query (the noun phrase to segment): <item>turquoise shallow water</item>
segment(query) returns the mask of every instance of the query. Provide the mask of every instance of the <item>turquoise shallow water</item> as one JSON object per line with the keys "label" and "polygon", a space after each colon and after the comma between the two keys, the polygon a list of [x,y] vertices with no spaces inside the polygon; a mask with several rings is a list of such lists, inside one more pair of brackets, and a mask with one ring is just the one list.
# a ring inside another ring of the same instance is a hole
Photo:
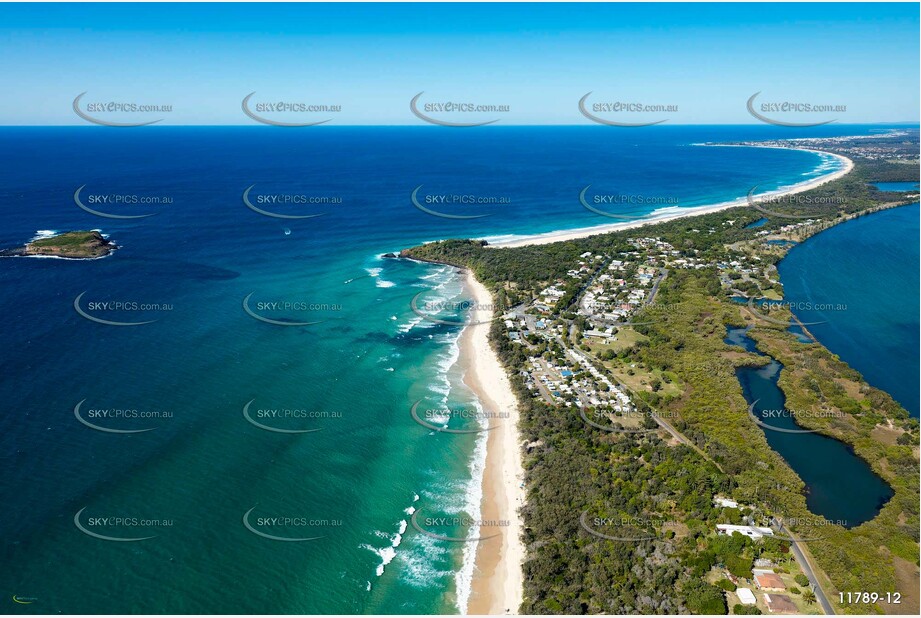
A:
{"label": "turquoise shallow water", "polygon": [[[409,406],[420,398],[428,408],[474,406],[454,362],[459,326],[422,321],[409,308],[414,294],[449,305],[465,296],[452,269],[383,259],[379,254],[433,238],[530,233],[610,222],[580,207],[577,192],[591,181],[601,190],[652,196],[675,193],[687,206],[741,197],[756,183],[768,190],[805,179],[829,169],[815,154],[760,149],[699,148],[697,142],[777,137],[781,133],[766,127],[677,127],[662,131],[612,132],[573,128],[457,131],[376,128],[302,132],[194,128],[123,132],[90,129],[1,129],[7,148],[0,153],[0,247],[17,246],[41,231],[100,228],[123,248],[113,257],[85,262],[38,259],[0,259],[0,307],[7,322],[0,335],[4,359],[0,390],[7,412],[0,416],[0,463],[13,473],[2,476],[0,587],[8,593],[39,599],[21,611],[95,613],[146,612],[410,613],[457,612],[469,585],[469,544],[443,542],[414,532],[407,523],[414,508],[436,515],[476,515],[476,436],[432,433],[411,420]],[[408,194],[421,183],[430,192],[511,196],[511,203],[483,218],[462,223],[425,215],[411,205]],[[117,214],[158,213],[147,220],[114,220],[95,217],[74,206],[73,192],[84,184],[84,195],[170,196],[169,204],[110,206]],[[284,214],[322,214],[318,218],[282,221],[256,214],[242,205],[241,192],[252,184],[260,195],[340,196],[342,204],[283,204]],[[106,319],[157,321],[138,327],[109,327],[81,318],[72,304],[82,294],[81,308]],[[170,413],[162,418],[89,417],[98,409]],[[248,294],[257,314],[282,322],[317,321],[309,326],[271,325],[248,316],[241,305]],[[91,429],[75,419],[74,408],[82,400],[82,415],[102,427],[145,432],[118,435]],[[161,310],[90,309],[103,302],[160,304]],[[276,429],[320,431],[295,434],[266,431],[243,418],[248,401],[255,419]],[[151,539],[134,542],[105,541],[80,532],[74,519],[83,527],[102,536]],[[291,543],[264,538],[243,525],[246,512],[250,526],[267,535],[317,540]],[[462,537],[471,531],[461,524],[437,532]],[[854,132],[853,126],[814,131],[815,135]],[[289,309],[273,309],[269,303],[293,303]],[[299,302],[326,306],[302,311]]]}

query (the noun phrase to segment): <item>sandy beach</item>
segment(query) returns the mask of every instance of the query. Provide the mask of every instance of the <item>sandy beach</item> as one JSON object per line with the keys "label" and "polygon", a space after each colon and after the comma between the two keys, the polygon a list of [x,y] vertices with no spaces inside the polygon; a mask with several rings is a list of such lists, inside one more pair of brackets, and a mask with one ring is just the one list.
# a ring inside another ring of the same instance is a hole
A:
{"label": "sandy beach", "polygon": [[[674,209],[667,213],[633,221],[613,223],[576,229],[555,231],[544,233],[497,240],[486,239],[491,247],[515,247],[547,244],[577,239],[599,234],[622,230],[631,229],[672,220],[680,218],[711,213],[748,204],[746,196],[733,201],[703,206]],[[796,194],[809,190],[842,177],[851,171],[854,165],[852,160],[844,156],[822,151],[806,149],[797,149],[821,153],[842,161],[843,167],[831,173],[778,190],[754,194],[758,198],[778,197]],[[778,146],[749,146],[713,145],[723,147],[739,147],[782,148]]]}
{"label": "sandy beach", "polygon": [[[488,433],[485,470],[482,481],[482,498],[480,519],[488,522],[508,521],[508,525],[499,527],[501,536],[479,542],[476,553],[472,587],[466,613],[473,615],[517,614],[523,595],[522,565],[526,554],[521,539],[522,523],[518,512],[525,500],[520,444],[521,440],[517,426],[519,414],[517,403],[505,371],[488,341],[493,302],[490,292],[466,270],[464,283],[476,302],[472,318],[473,324],[466,327],[461,336],[459,361],[466,369],[463,382],[475,392],[485,411],[509,415],[489,422],[497,427]],[[619,230],[634,228],[684,217],[710,213],[747,204],[747,198],[729,202],[685,209],[646,219],[518,237],[489,243],[493,247],[511,247],[548,244]],[[840,170],[780,190],[757,194],[758,197],[775,197],[803,192],[844,176],[852,170],[854,165],[850,159],[831,153],[824,153],[839,159],[843,164]],[[481,535],[493,534],[497,527],[481,528]]]}
{"label": "sandy beach", "polygon": [[517,426],[519,414],[517,403],[505,371],[488,341],[493,301],[487,289],[467,271],[465,284],[476,303],[472,318],[473,324],[466,327],[460,338],[460,361],[466,368],[464,381],[477,395],[485,411],[505,416],[488,421],[495,429],[488,431],[486,461],[482,484],[482,499],[480,519],[488,522],[507,521],[508,525],[482,527],[480,535],[487,536],[500,530],[501,536],[478,542],[471,593],[467,609],[467,614],[517,614],[522,599],[524,547],[521,540],[522,524],[518,511],[524,504],[523,472],[520,450],[521,441]]}

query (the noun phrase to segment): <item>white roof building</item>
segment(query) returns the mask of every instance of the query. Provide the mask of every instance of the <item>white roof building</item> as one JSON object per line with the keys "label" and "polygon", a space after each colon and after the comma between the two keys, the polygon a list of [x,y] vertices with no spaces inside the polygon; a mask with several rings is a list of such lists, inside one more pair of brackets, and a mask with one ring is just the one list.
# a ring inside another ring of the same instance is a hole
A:
{"label": "white roof building", "polygon": [[719,524],[716,526],[719,534],[723,534],[730,535],[736,533],[742,534],[754,540],[759,540],[765,536],[773,536],[774,534],[771,528],[739,525]]}
{"label": "white roof building", "polygon": [[746,588],[737,588],[736,593],[742,605],[756,605],[756,597],[750,589]]}

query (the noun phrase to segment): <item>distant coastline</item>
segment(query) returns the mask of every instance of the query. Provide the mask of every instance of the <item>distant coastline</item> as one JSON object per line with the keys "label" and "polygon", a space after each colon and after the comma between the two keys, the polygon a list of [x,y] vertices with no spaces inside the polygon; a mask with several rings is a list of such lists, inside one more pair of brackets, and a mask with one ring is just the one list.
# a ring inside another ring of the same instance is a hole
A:
{"label": "distant coastline", "polygon": [[[485,520],[508,519],[510,524],[500,539],[485,540],[477,547],[471,595],[466,604],[466,613],[473,615],[517,614],[523,599],[523,566],[525,551],[521,539],[522,524],[518,510],[525,504],[520,434],[517,427],[518,418],[517,403],[506,373],[488,341],[489,321],[494,318],[490,307],[494,307],[491,293],[465,268],[465,284],[475,301],[473,324],[466,326],[459,341],[461,362],[465,368],[465,382],[476,395],[484,409],[511,413],[508,422],[488,436],[486,459],[482,481],[482,499],[480,517]],[[549,244],[714,212],[747,204],[747,197],[729,202],[690,208],[641,220],[523,236],[499,242],[489,242],[488,246],[501,248]],[[757,197],[776,197],[804,192],[844,176],[854,168],[854,162],[847,157],[823,151],[809,150],[833,157],[842,163],[840,169],[783,189],[762,193]]]}
{"label": "distant coastline", "polygon": [[[503,280],[502,276],[496,277],[495,272],[490,270],[491,259],[483,254],[489,254],[488,248],[499,246],[543,245],[568,239],[557,236],[536,235],[527,239],[540,238],[538,242],[522,242],[518,244],[506,244],[498,243],[483,247],[485,243],[467,242],[455,240],[447,241],[445,248],[433,246],[430,251],[424,252],[424,245],[417,248],[422,251],[422,255],[439,256],[434,263],[451,263],[460,268],[479,263],[485,274],[494,273],[490,281]],[[863,441],[849,439],[841,433],[840,428],[833,431],[827,431],[828,436],[845,443],[856,452],[858,456],[871,465],[874,471],[890,485],[898,493],[917,491],[908,483],[902,483],[881,462],[886,462],[887,450],[894,445],[875,435],[871,439]],[[484,546],[478,549],[476,576],[481,578],[481,588],[487,591],[490,595],[481,607],[476,607],[471,601],[469,613],[516,613],[515,603],[500,604],[496,601],[501,598],[508,600],[511,596],[503,593],[508,591],[503,576],[510,571],[497,572],[493,569],[481,565],[480,555],[488,556],[497,549],[489,549]],[[896,202],[880,202],[878,197],[869,199],[870,207],[843,215],[840,213],[832,219],[811,221],[806,225],[812,226],[802,234],[808,234],[807,238],[845,222],[877,212],[908,204]],[[836,591],[839,586],[840,570],[824,561],[820,563],[813,557],[812,548],[802,547],[803,556],[799,558],[800,564],[809,566],[818,573],[812,577],[817,587],[817,592]],[[802,366],[803,349],[796,349],[765,336],[757,341],[762,344],[766,345],[777,360],[787,367]],[[845,176],[855,168],[854,164],[849,158],[831,153],[826,153],[846,163],[843,168],[815,179],[775,193],[785,195],[807,190]],[[885,507],[874,517],[866,523],[883,532],[902,516],[895,511],[898,499],[887,502]],[[903,564],[895,561],[894,566],[898,589],[909,600],[909,595],[906,591],[912,588],[911,578],[917,581],[917,569],[907,562]],[[878,433],[893,432],[899,436],[898,445],[905,444],[901,438],[906,436],[911,437],[910,430],[901,429],[890,419],[888,425],[881,424],[871,431]],[[904,411],[893,401],[886,397],[884,391],[879,391],[880,401],[900,413],[890,418],[900,419]],[[609,229],[588,228],[585,232],[575,235],[572,239],[593,236]],[[500,387],[494,390],[474,388],[481,399],[503,391]],[[487,492],[485,488],[487,480],[484,475],[483,510],[483,517],[486,517]],[[526,604],[531,602],[535,590],[531,581],[528,600],[518,599],[519,603]],[[861,169],[857,175],[863,176],[868,168],[872,170],[871,164],[864,164],[861,160]],[[405,250],[401,255],[424,260],[410,250]],[[568,248],[560,247],[561,251],[577,252],[578,244]],[[615,229],[628,229],[639,225],[619,224]],[[679,214],[671,219],[703,213],[697,212],[689,212],[685,214]],[[648,220],[636,223],[643,225],[650,223],[660,223],[662,219],[656,221]],[[825,433],[821,428],[808,425],[812,429]],[[486,464],[487,475],[494,464]],[[710,212],[715,212],[730,206],[724,205]],[[819,559],[827,558],[827,554],[819,553]],[[859,375],[850,381],[863,381]],[[823,344],[819,343],[818,347],[828,353]],[[791,396],[784,386],[784,396]],[[791,468],[790,473],[795,476],[797,472]],[[910,602],[917,604],[916,598],[911,598]],[[916,196],[908,196],[914,198],[912,204],[916,203]],[[502,559],[498,557],[497,561],[501,564]],[[865,437],[870,437],[867,429]],[[468,252],[473,256],[467,259]],[[766,330],[767,335],[774,331]],[[486,263],[477,262],[478,258]],[[561,233],[567,235],[572,232]],[[531,508],[537,508],[536,504]]]}
{"label": "distant coastline", "polygon": [[[605,233],[642,227],[672,220],[717,212],[735,207],[746,206],[748,202],[747,197],[715,204],[684,208],[680,208],[678,213],[673,211],[632,221],[606,224],[588,227],[519,236],[508,239],[491,240],[489,236],[482,239],[488,242],[491,247],[506,248],[549,244],[557,242],[563,242]],[[759,198],[776,198],[804,192],[841,178],[853,170],[854,164],[850,158],[830,152],[804,148],[784,148],[777,146],[768,146],[725,144],[706,144],[711,147],[738,147],[769,148],[806,151],[829,156],[842,162],[842,168],[821,176],[795,184],[788,187],[754,195]]]}

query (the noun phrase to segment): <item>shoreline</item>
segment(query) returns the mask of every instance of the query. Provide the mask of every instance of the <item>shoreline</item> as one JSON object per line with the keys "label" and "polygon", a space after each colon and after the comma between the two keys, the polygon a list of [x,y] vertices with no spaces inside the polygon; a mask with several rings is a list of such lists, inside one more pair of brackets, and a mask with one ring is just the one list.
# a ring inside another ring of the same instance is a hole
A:
{"label": "shoreline", "polygon": [[[484,411],[509,415],[488,423],[497,427],[487,433],[486,458],[481,484],[482,494],[479,518],[484,521],[508,521],[498,537],[478,543],[475,551],[473,579],[466,613],[472,615],[518,614],[523,598],[523,563],[525,554],[521,536],[523,526],[519,511],[525,504],[520,436],[517,425],[519,416],[518,404],[505,370],[492,348],[488,337],[493,315],[493,299],[488,290],[475,278],[470,270],[464,269],[464,287],[474,298],[475,304],[471,323],[465,327],[459,340],[460,355],[458,360],[464,368],[464,382],[476,395]],[[492,533],[481,530],[485,537]]]}
{"label": "shoreline", "polygon": [[[919,200],[904,202],[891,202],[850,214],[828,226],[820,229],[809,235],[785,252],[776,263],[777,280],[784,285],[780,271],[780,264],[787,259],[792,251],[826,232],[838,229],[843,225],[850,223],[899,208],[919,205]],[[831,353],[837,356],[850,367],[859,372],[866,383],[888,394],[899,405],[908,412],[910,417],[916,418],[908,407],[892,395],[888,389],[870,383],[863,372],[853,367],[851,360],[843,358],[839,353],[832,350],[806,327],[794,310],[790,309],[791,318],[801,330],[805,334],[811,339],[814,344],[818,344]],[[784,286],[782,302],[789,303],[786,292],[786,287]],[[810,303],[815,301],[811,298],[804,301],[795,301],[799,303]]]}
{"label": "shoreline", "polygon": [[[491,614],[506,613],[515,614],[523,599],[520,592],[517,597],[517,604],[507,602],[514,596],[507,593],[509,588],[504,577],[509,571],[508,561],[500,550],[504,550],[506,541],[503,539],[502,547],[487,547],[488,543],[480,544],[476,550],[473,583],[468,601],[466,614]],[[494,439],[490,435],[486,462],[482,480],[482,508],[480,517],[484,519],[494,518],[486,507],[491,498],[494,501],[497,509],[501,509],[503,496],[492,496],[488,490],[489,474],[498,474],[496,471]],[[815,236],[850,221],[897,207],[917,205],[917,198],[906,202],[888,202],[869,209],[848,214],[845,218],[820,229],[804,238],[799,244],[803,244]],[[853,170],[855,165],[849,158],[828,153],[837,159],[846,161],[844,167],[814,179],[793,186],[783,191],[783,195],[801,192],[840,178]],[[464,275],[479,307],[492,302],[492,297],[474,277],[470,271],[465,269]],[[822,582],[820,586],[827,590],[834,588],[826,573],[815,565],[813,557],[806,550],[804,559],[814,571],[816,578]],[[497,410],[487,393],[484,394],[482,385],[473,386],[466,373],[463,380],[477,395],[486,410]],[[560,239],[547,239],[542,242],[527,242],[536,237],[545,237],[547,234],[539,234],[532,237],[522,237],[509,242],[526,241],[514,246],[539,245],[562,241]],[[571,230],[559,233],[568,235],[573,232],[583,232],[576,239],[607,232],[599,228],[608,226],[597,226],[580,230]],[[474,329],[489,332],[488,325],[471,326],[466,327],[461,335],[469,335],[471,340]],[[633,222],[634,225],[619,225],[618,229],[622,229],[660,222],[664,219]],[[800,325],[804,333],[820,346],[825,347],[806,327]],[[491,314],[488,310],[484,312],[484,318],[478,310],[475,314],[475,321],[488,320]],[[671,218],[703,214],[698,212],[687,212]],[[505,378],[505,369],[500,364],[497,369]],[[731,207],[731,205],[721,205],[714,212]],[[517,542],[522,552],[522,560],[525,559],[519,536]],[[478,295],[477,286],[482,289],[485,296]],[[463,367],[468,371],[472,371],[470,365],[464,363]],[[517,574],[520,579],[524,575],[520,569]],[[798,318],[793,312],[793,319],[798,322]],[[498,243],[489,246],[505,246]],[[474,345],[470,340],[466,347]],[[433,261],[442,265],[446,262]],[[508,497],[516,494],[507,492]],[[456,264],[457,269],[465,267]],[[494,487],[493,492],[501,490]],[[916,569],[913,576],[917,577]],[[507,508],[507,499],[504,503]],[[489,343],[487,338],[486,347]],[[888,480],[882,477],[889,484]]]}
{"label": "shoreline", "polygon": [[[487,240],[489,248],[510,248],[548,244],[578,239],[611,232],[637,228],[682,218],[712,213],[749,204],[746,196],[732,201],[679,209],[683,212],[674,212],[626,222],[603,224],[595,226],[556,231],[520,236],[505,240],[490,241],[488,237],[478,240]],[[778,146],[753,146],[711,144],[710,147],[733,147],[776,148],[788,150],[799,150],[827,155],[835,158],[843,164],[842,168],[819,177],[798,183],[789,187],[758,194],[752,197],[764,198],[769,197],[774,198],[792,195],[810,190],[843,177],[854,169],[854,163],[850,158],[830,152],[804,148],[785,148]]]}
{"label": "shoreline", "polygon": [[[469,615],[517,614],[523,599],[523,564],[526,554],[521,540],[522,522],[518,511],[525,503],[520,435],[517,428],[518,417],[517,400],[511,389],[505,369],[492,349],[488,338],[494,306],[492,295],[473,275],[469,269],[455,265],[463,269],[464,287],[473,296],[475,303],[470,325],[465,327],[458,341],[460,351],[458,361],[464,369],[463,382],[476,396],[485,411],[509,414],[496,429],[488,432],[484,468],[481,484],[481,501],[479,519],[483,521],[507,520],[510,524],[501,531],[501,538],[480,542],[475,550],[473,576],[465,613]],[[714,212],[748,204],[746,197],[734,201],[683,209],[679,212],[632,221],[522,236],[503,241],[489,242],[489,247],[514,247],[549,244]],[[806,149],[798,149],[825,154],[842,162],[842,168],[786,188],[764,193],[757,197],[776,197],[790,195],[809,190],[842,177],[854,169],[854,162],[849,158],[829,152]]]}

